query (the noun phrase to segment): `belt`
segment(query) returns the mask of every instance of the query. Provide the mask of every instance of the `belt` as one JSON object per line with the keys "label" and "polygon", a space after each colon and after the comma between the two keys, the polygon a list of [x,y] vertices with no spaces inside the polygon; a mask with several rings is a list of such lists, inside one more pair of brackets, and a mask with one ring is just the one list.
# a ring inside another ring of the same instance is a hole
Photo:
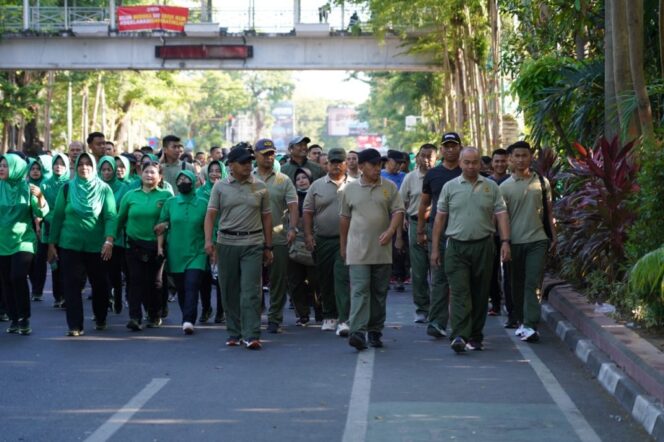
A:
{"label": "belt", "polygon": [[262,233],[262,229],[252,231],[244,232],[238,232],[224,229],[219,231],[223,234],[234,236],[247,236]]}
{"label": "belt", "polygon": [[409,219],[413,221],[418,221],[418,216],[416,215],[411,215],[410,214]]}
{"label": "belt", "polygon": [[474,240],[466,240],[464,241],[455,239],[450,237],[449,239],[455,242],[463,244],[470,244],[479,243],[487,240],[488,239],[493,237],[493,235],[490,235],[483,238],[478,239]]}

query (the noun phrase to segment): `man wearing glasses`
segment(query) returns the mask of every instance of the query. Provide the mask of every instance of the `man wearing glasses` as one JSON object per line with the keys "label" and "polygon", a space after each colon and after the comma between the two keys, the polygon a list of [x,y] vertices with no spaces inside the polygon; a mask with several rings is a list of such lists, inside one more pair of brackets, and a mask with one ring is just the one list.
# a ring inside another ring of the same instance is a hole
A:
{"label": "man wearing glasses", "polygon": [[179,193],[177,189],[176,180],[179,173],[184,170],[188,170],[195,174],[196,174],[193,164],[180,160],[180,158],[184,151],[184,148],[179,137],[172,135],[168,135],[162,139],[162,172],[163,180],[171,185],[172,189],[176,196]]}

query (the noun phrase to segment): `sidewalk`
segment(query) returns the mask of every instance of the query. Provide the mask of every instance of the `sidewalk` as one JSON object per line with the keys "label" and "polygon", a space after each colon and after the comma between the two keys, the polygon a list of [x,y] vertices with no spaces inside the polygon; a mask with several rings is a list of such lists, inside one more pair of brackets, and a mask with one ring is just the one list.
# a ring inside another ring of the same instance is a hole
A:
{"label": "sidewalk", "polygon": [[548,302],[542,305],[542,318],[556,333],[598,379],[605,389],[617,399],[647,431],[651,435],[658,441],[664,441],[664,370],[664,353],[630,329],[601,313],[596,313],[585,297],[563,281],[550,279],[544,279],[543,293],[548,295]]}

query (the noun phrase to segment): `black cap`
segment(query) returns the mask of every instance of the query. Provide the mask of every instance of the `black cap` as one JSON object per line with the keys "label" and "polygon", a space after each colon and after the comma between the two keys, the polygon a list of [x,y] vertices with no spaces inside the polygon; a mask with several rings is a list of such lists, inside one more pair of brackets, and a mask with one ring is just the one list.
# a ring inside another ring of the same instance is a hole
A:
{"label": "black cap", "polygon": [[120,155],[126,158],[127,158],[128,161],[133,164],[137,163],[137,159],[136,158],[133,154],[125,152],[124,152],[120,154]]}
{"label": "black cap", "polygon": [[403,153],[399,151],[395,150],[389,149],[386,157],[383,157],[384,160],[391,159],[392,159],[397,162],[405,162],[406,160]]}
{"label": "black cap", "polygon": [[303,142],[307,143],[307,144],[311,142],[310,138],[305,136],[297,136],[290,140],[290,142],[288,144],[289,149],[292,146],[300,143]]}
{"label": "black cap", "polygon": [[227,164],[235,162],[243,162],[252,160],[255,158],[252,152],[248,149],[242,146],[237,146],[232,148],[228,155],[227,160]]}
{"label": "black cap", "polygon": [[443,135],[442,140],[442,144],[448,143],[448,142],[452,143],[461,144],[461,140],[459,134],[455,132],[448,132]]}
{"label": "black cap", "polygon": [[380,162],[382,158],[378,150],[372,148],[368,148],[358,153],[358,163],[370,162],[376,164]]}

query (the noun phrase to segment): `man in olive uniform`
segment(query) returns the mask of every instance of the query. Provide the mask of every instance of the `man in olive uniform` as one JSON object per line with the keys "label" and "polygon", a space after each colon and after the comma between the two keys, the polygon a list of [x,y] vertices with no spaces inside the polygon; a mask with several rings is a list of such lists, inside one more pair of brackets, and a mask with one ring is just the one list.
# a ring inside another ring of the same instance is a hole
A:
{"label": "man in olive uniform", "polygon": [[181,156],[184,151],[184,147],[181,142],[180,138],[173,135],[168,135],[162,139],[162,172],[163,180],[171,185],[173,191],[176,196],[179,194],[176,183],[177,177],[182,170],[188,170],[195,174],[195,169],[193,165],[180,159]]}
{"label": "man in olive uniform", "polygon": [[339,204],[342,192],[348,183],[354,180],[346,175],[346,152],[340,148],[333,148],[328,153],[329,166],[327,175],[315,181],[309,189],[303,205],[303,224],[307,249],[315,253],[319,281],[322,298],[323,322],[321,329],[325,331],[336,331],[338,336],[347,337],[349,332],[348,320],[350,311],[350,285],[348,269],[340,255],[339,220]]}
{"label": "man in olive uniform", "polygon": [[[501,242],[501,259],[505,261],[510,259],[509,221],[505,204],[497,184],[493,181],[480,175],[481,161],[479,151],[474,148],[466,148],[461,152],[460,159],[462,175],[446,183],[438,200],[437,211],[432,236],[431,266],[439,266],[443,258],[452,296],[451,321],[451,348],[458,353],[468,350],[483,350],[483,330],[487,315],[489,282],[493,271],[493,255],[495,249],[493,235],[495,231],[494,216],[497,219]],[[446,223],[445,235],[449,238],[444,258],[440,255],[440,240]]]}
{"label": "man in olive uniform", "polygon": [[426,174],[434,165],[437,157],[436,146],[432,144],[424,144],[420,148],[416,158],[417,168],[406,175],[399,190],[405,206],[407,218],[405,225],[408,231],[410,259],[412,272],[412,280],[413,300],[416,308],[414,323],[426,323],[430,304],[430,294],[428,281],[429,271],[429,258],[427,248],[417,242],[417,235],[418,213],[422,191],[422,185]]}
{"label": "man in olive uniform", "polygon": [[[217,260],[224,308],[227,318],[227,328],[229,336],[226,342],[226,346],[238,346],[242,341],[248,349],[256,350],[262,347],[260,339],[260,325],[262,282],[262,266],[272,264],[272,220],[267,186],[252,175],[252,165],[253,155],[246,147],[238,146],[229,152],[228,161],[232,175],[215,183],[212,189],[205,221],[205,244],[206,251],[212,260]],[[213,239],[214,223],[219,218],[216,253]]]}
{"label": "man in olive uniform", "polygon": [[510,221],[512,248],[512,295],[515,319],[522,324],[515,334],[525,341],[534,342],[540,339],[537,329],[540,318],[539,296],[547,251],[555,251],[556,239],[552,213],[551,189],[548,180],[531,170],[532,152],[530,145],[524,141],[519,141],[508,148],[511,159],[513,175],[499,186],[506,203]]}
{"label": "man in olive uniform", "polygon": [[388,180],[381,178],[381,154],[376,150],[371,148],[361,151],[358,159],[362,175],[359,180],[349,183],[343,191],[340,210],[340,227],[341,253],[349,268],[351,284],[351,303],[349,344],[359,350],[367,349],[365,335],[367,331],[370,345],[378,348],[384,346],[381,340],[386,314],[386,301],[392,262],[392,236],[397,235],[396,248],[400,249],[403,245],[401,234],[404,210],[404,206],[395,184]]}
{"label": "man in olive uniform", "polygon": [[270,304],[268,314],[267,333],[279,333],[280,325],[283,321],[283,310],[286,300],[288,256],[288,247],[295,239],[297,231],[298,217],[298,199],[295,187],[287,175],[274,171],[274,162],[276,149],[271,139],[261,139],[256,142],[254,149],[256,156],[257,168],[254,172],[254,176],[266,184],[269,192],[272,221],[273,261],[270,267]]}
{"label": "man in olive uniform", "polygon": [[302,136],[297,136],[290,141],[288,148],[290,156],[288,162],[281,167],[281,172],[287,175],[295,183],[295,173],[300,168],[308,168],[311,172],[313,181],[325,176],[325,172],[319,164],[307,158],[308,152],[307,145],[310,141],[310,138]]}

